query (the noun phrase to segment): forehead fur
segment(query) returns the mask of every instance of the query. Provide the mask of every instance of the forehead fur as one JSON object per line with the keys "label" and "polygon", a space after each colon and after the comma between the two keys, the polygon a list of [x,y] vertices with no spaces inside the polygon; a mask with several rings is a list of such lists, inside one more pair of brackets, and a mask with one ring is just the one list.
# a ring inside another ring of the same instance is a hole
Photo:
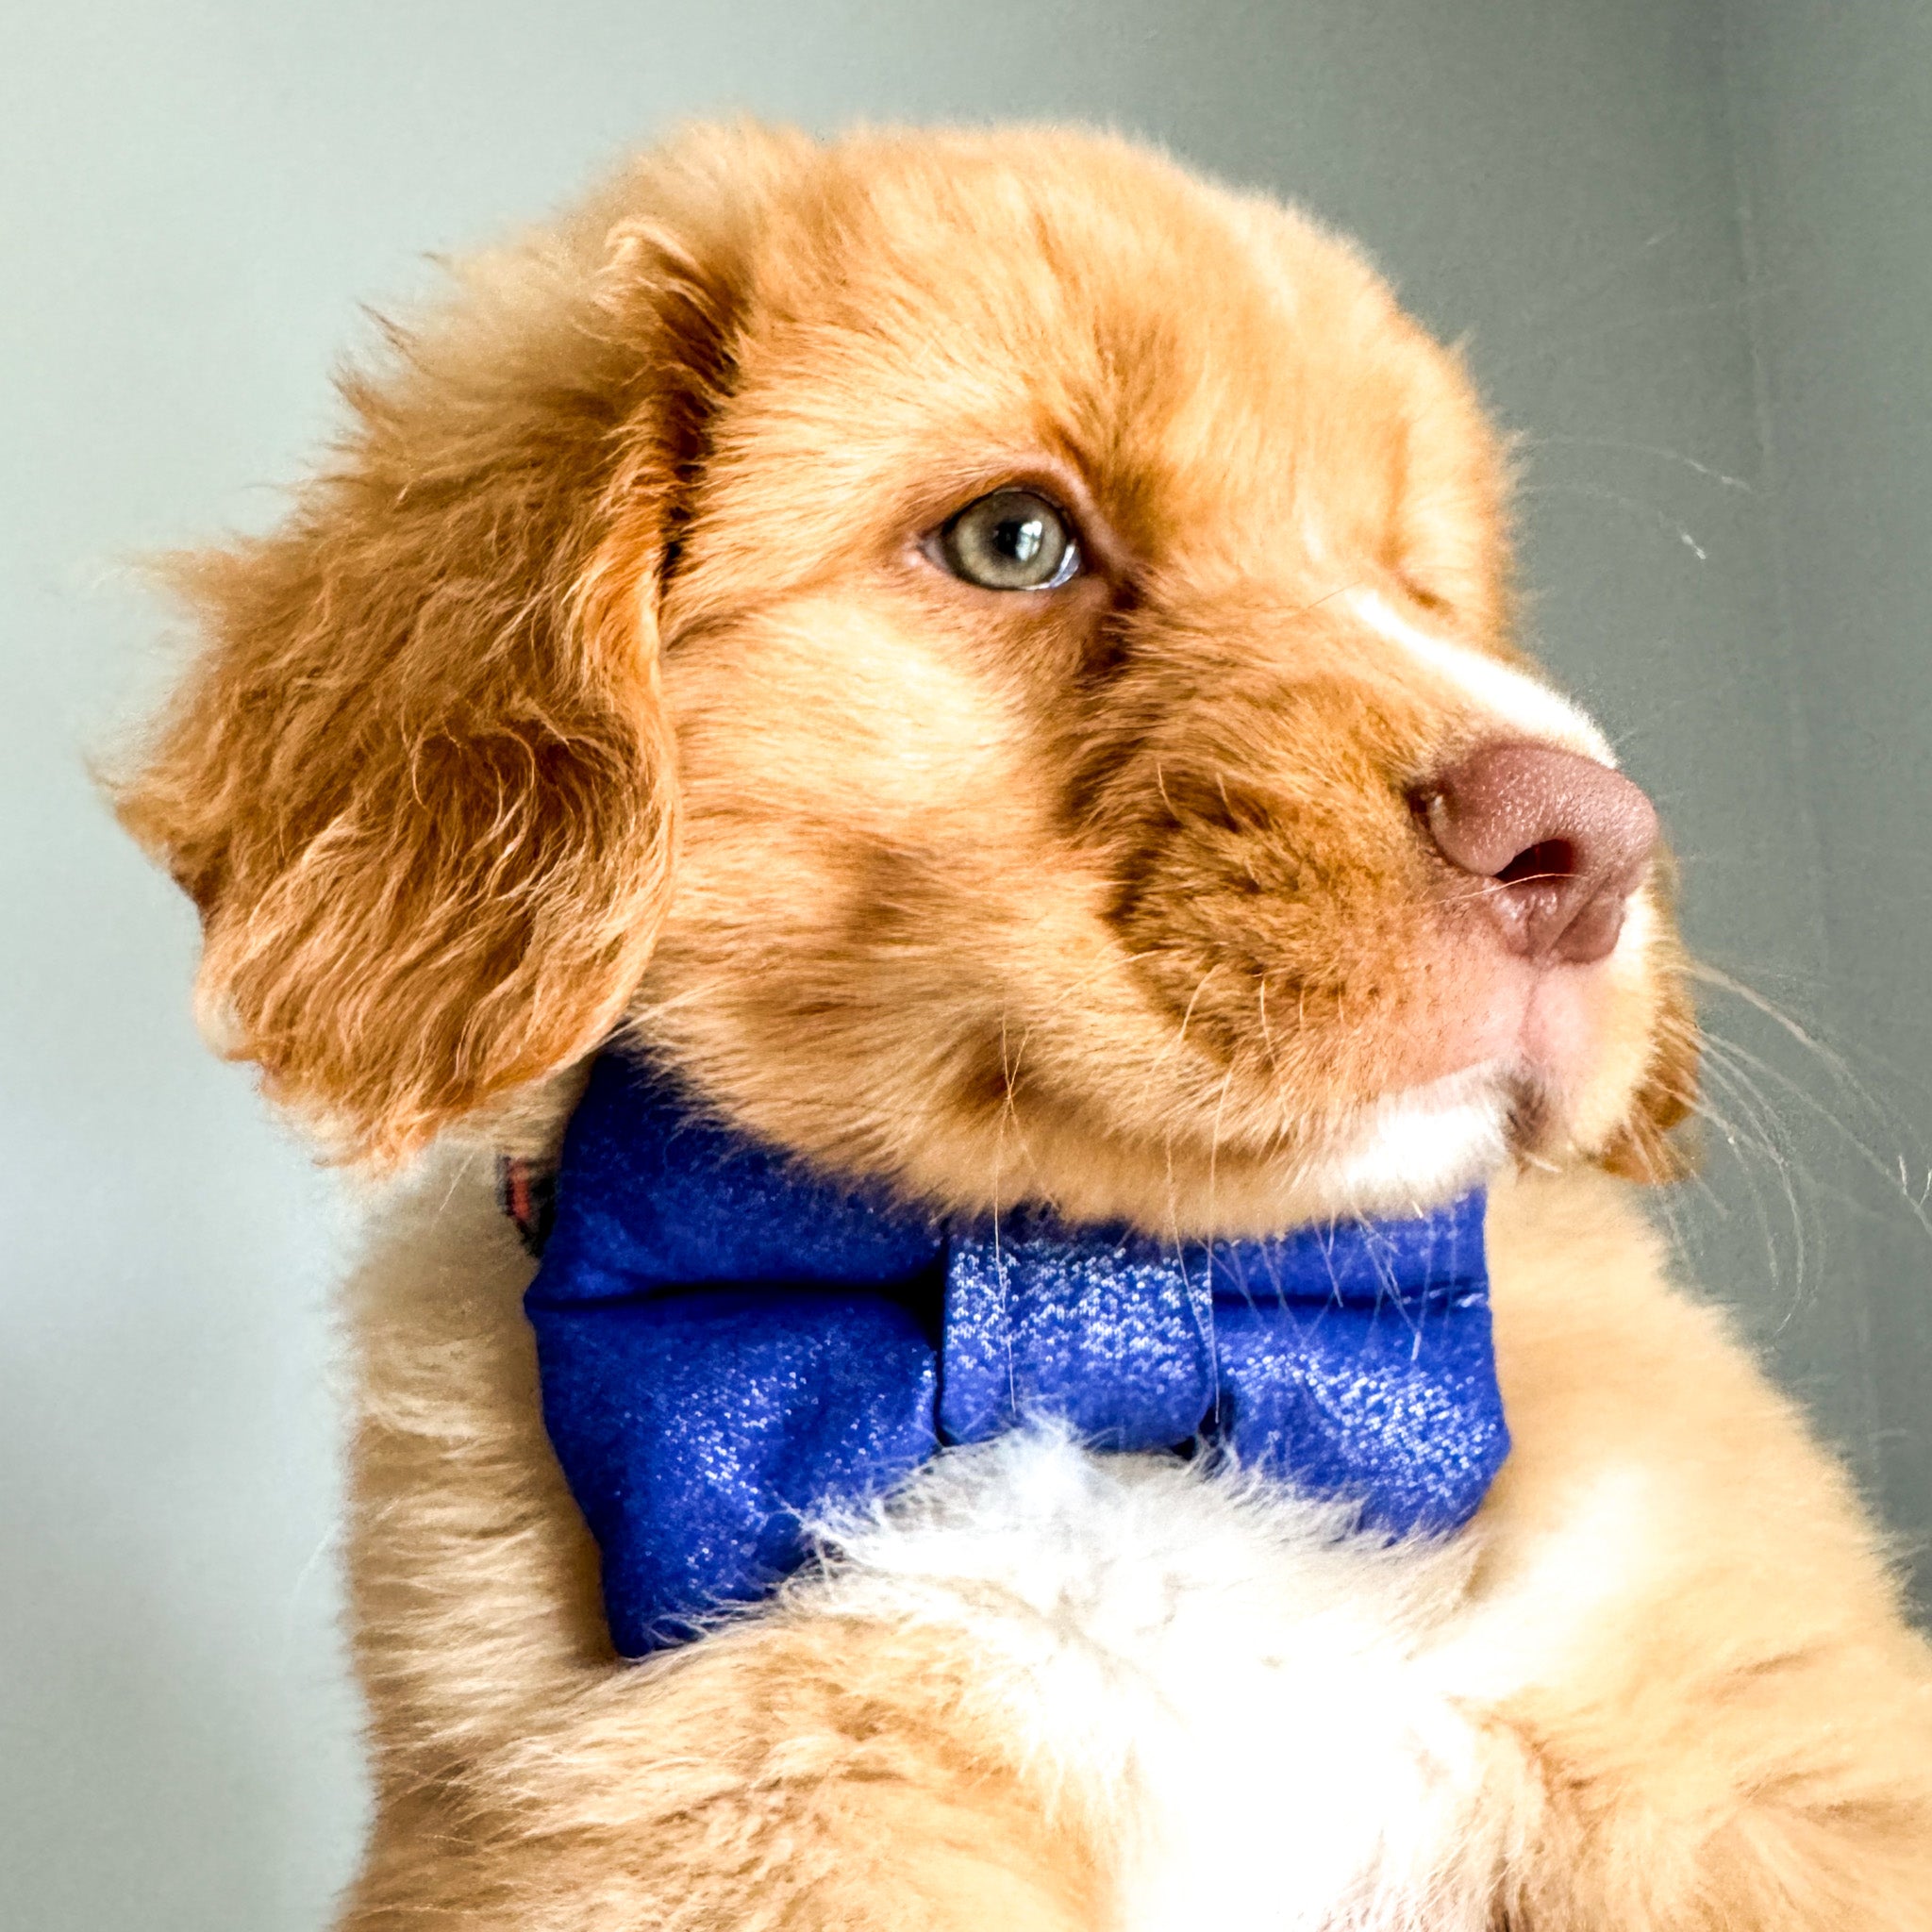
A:
{"label": "forehead fur", "polygon": [[[1352,249],[1291,210],[1205,185],[1146,151],[1088,137],[1037,131],[1017,136],[868,136],[823,151],[779,189],[743,271],[732,396],[716,423],[691,534],[693,554],[734,588],[793,589],[868,532],[886,533],[1041,455],[1065,460],[1088,481],[1113,530],[1143,568],[1251,573],[1257,556],[1311,551],[1320,564],[1391,569],[1483,634],[1499,617],[1499,476],[1494,445],[1460,370],[1401,314],[1385,287]],[[734,542],[731,510],[782,472],[795,482],[784,517]]]}

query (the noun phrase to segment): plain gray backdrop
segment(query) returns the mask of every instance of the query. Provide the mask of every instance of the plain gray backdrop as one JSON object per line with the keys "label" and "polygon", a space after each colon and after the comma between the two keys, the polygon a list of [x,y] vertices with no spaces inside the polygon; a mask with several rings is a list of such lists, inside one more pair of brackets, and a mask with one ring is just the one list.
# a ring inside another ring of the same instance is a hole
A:
{"label": "plain gray backdrop", "polygon": [[83,768],[166,675],[165,624],[127,571],[139,552],[263,522],[331,419],[330,363],[372,334],[359,304],[403,301],[428,282],[426,259],[546,211],[615,154],[686,116],[745,108],[826,129],[858,119],[1076,117],[1147,134],[1205,167],[1289,194],[1359,235],[1423,317],[1468,349],[1494,409],[1523,440],[1522,538],[1532,641],[1598,713],[1662,806],[1684,863],[1685,924],[1701,955],[1753,992],[1714,991],[1709,1177],[1665,1205],[1693,1270],[1738,1307],[1779,1374],[1806,1397],[1911,1551],[1932,1528],[1932,1246],[1923,1225],[1932,1036],[1924,1011],[1932,891],[1921,848],[1932,801],[1932,423],[1931,10],[1913,0],[1279,0],[627,3],[75,1],[6,12],[0,48],[0,784],[6,941],[0,960],[0,1918],[36,1932],[291,1932],[319,1926],[353,1857],[364,1803],[336,1621],[337,1437],[327,1293],[349,1232],[332,1188],[191,1031],[192,914],[112,829]]}

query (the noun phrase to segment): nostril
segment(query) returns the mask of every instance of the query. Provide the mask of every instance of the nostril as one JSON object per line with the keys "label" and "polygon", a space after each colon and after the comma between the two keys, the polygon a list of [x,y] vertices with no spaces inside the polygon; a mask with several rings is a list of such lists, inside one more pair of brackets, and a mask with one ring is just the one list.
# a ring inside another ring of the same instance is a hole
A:
{"label": "nostril", "polygon": [[1578,869],[1574,847],[1566,840],[1541,841],[1521,852],[1492,876],[1504,885],[1560,880],[1572,876]]}
{"label": "nostril", "polygon": [[1416,798],[1419,816],[1441,855],[1459,871],[1487,882],[1478,901],[1508,948],[1536,960],[1582,963],[1603,958],[1615,944],[1629,895],[1641,882],[1658,836],[1655,809],[1641,791],[1612,768],[1579,755],[1538,744],[1507,743],[1481,748],[1441,775]]}

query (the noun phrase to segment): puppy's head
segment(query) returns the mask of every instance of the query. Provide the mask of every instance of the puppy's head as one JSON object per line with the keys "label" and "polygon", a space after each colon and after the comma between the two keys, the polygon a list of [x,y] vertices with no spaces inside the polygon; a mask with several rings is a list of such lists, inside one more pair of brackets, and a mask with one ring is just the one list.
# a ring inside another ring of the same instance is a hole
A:
{"label": "puppy's head", "polygon": [[1644,804],[1591,724],[1526,671],[1507,641],[1500,456],[1464,378],[1349,249],[1277,206],[1212,190],[1127,145],[1058,134],[860,137],[829,148],[743,132],[695,136],[639,166],[558,231],[472,267],[457,304],[399,341],[388,374],[351,385],[357,428],[279,532],[183,566],[212,638],[121,807],[202,905],[206,1010],[229,1045],[351,1153],[391,1158],[560,1070],[626,1024],[736,1120],[819,1161],[958,1208],[1043,1198],[1073,1215],[1227,1231],[1437,1197],[1512,1157],[1663,1171],[1663,1134],[1687,1106],[1695,1053]]}

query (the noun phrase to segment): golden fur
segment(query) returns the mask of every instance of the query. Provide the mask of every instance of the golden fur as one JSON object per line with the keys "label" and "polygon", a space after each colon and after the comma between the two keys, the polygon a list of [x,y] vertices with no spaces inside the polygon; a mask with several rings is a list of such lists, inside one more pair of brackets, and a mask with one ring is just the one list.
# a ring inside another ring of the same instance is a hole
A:
{"label": "golden fur", "polygon": [[[214,1033],[341,1155],[391,1165],[445,1137],[439,1175],[400,1204],[353,1301],[361,1368],[351,1571],[380,1804],[349,1927],[1095,1928],[1125,1922],[1117,1822],[1103,1797],[1053,1778],[990,1711],[972,1643],[939,1627],[815,1607],[807,1591],[641,1670],[608,1657],[589,1546],[544,1444],[517,1295],[527,1269],[462,1163],[476,1141],[541,1145],[569,1103],[573,1068],[622,1024],[735,1119],[820,1164],[968,1210],[1030,1198],[1168,1233],[1238,1233],[1411,1196],[1402,1172],[1345,1162],[1403,1096],[1431,1093],[1491,1052],[1496,1014],[1530,1000],[1552,1043],[1482,1088],[1525,1170],[1492,1209],[1498,1345],[1515,1446],[1431,1643],[1483,1745],[1483,1807],[1432,1923],[1562,1929],[1932,1925],[1932,1673],[1847,1485],[1713,1317],[1666,1287],[1645,1225],[1601,1170],[1658,1177],[1694,1078],[1695,1043],[1659,881],[1610,959],[1530,992],[1480,940],[1480,909],[1417,833],[1412,795],[1499,724],[1461,684],[1363,624],[1358,591],[1482,661],[1509,665],[1502,459],[1466,380],[1347,247],[1274,205],[1208,188],[1128,145],[1068,134],[866,135],[827,146],[739,129],[693,135],[638,164],[555,230],[471,264],[449,308],[394,338],[389,369],[349,384],[355,426],[279,531],[181,565],[210,640],[120,806],[203,908],[202,1005]],[[1011,481],[1041,489],[1074,517],[1090,569],[1052,597],[980,591],[931,565],[925,537],[964,502]]]}

